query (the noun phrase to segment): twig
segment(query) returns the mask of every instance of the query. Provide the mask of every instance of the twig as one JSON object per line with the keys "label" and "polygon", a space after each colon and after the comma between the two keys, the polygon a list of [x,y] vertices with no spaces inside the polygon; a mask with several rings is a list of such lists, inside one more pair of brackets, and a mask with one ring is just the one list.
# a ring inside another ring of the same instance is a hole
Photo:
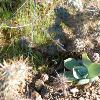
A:
{"label": "twig", "polygon": [[23,25],[15,26],[10,26],[6,25],[6,26],[1,25],[0,28],[0,29],[4,27],[7,28],[14,29],[21,28],[32,25],[32,23]]}

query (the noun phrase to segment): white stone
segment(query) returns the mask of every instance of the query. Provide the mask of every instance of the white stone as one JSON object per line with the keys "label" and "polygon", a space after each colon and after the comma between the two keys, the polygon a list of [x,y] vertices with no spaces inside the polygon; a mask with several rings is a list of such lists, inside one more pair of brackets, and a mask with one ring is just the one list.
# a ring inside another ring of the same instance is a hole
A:
{"label": "white stone", "polygon": [[68,0],[69,4],[70,4],[76,8],[77,9],[81,11],[83,10],[83,4],[82,0]]}
{"label": "white stone", "polygon": [[70,88],[70,92],[74,94],[80,91],[76,88],[72,88],[71,90]]}
{"label": "white stone", "polygon": [[41,80],[44,82],[48,81],[49,77],[47,74],[42,74],[41,76]]}
{"label": "white stone", "polygon": [[38,79],[35,83],[35,86],[37,90],[42,90],[40,89],[44,86],[44,82],[42,80]]}

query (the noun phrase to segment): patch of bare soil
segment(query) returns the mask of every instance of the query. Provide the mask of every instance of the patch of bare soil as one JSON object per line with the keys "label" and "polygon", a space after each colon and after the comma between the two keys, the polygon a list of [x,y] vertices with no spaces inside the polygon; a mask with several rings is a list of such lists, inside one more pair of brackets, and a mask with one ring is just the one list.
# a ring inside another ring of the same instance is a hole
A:
{"label": "patch of bare soil", "polygon": [[[34,84],[34,87],[31,88],[34,88],[33,92],[32,92],[34,95],[35,99],[31,99],[34,100],[39,100],[38,97],[40,96],[41,98],[40,100],[96,100],[100,100],[100,78],[98,81],[84,85],[80,86],[82,85],[73,84],[69,82],[68,81],[64,76],[55,72],[54,73],[53,75],[43,74],[41,74],[40,77],[39,77],[35,80],[33,84]],[[35,92],[39,94],[38,95],[37,97],[36,94],[34,94]],[[44,75],[44,79],[43,77]]]}

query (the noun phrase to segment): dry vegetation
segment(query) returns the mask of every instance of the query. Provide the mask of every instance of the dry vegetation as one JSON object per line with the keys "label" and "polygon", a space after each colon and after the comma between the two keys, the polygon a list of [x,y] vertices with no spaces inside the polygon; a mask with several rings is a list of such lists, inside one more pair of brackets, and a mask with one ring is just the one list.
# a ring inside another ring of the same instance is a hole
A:
{"label": "dry vegetation", "polygon": [[[73,83],[69,83],[68,81],[62,74],[64,71],[64,66],[63,61],[67,58],[72,57],[77,59],[81,59],[81,54],[85,51],[91,56],[92,53],[96,52],[100,55],[100,9],[99,4],[100,6],[100,0],[1,0],[0,3],[0,61],[0,100],[100,100],[100,81],[92,83],[82,86],[78,86]],[[28,62],[24,59],[28,58]]]}

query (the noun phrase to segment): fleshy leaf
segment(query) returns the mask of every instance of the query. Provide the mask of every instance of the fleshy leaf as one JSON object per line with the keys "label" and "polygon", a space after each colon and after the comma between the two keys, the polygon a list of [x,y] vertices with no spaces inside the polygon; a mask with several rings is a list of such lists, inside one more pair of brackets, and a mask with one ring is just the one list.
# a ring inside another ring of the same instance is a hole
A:
{"label": "fleshy leaf", "polygon": [[100,63],[92,63],[91,66],[88,67],[89,78],[92,78],[100,75]]}
{"label": "fleshy leaf", "polygon": [[64,66],[70,70],[72,70],[74,67],[79,65],[79,63],[73,58],[69,58],[65,60],[64,61]]}
{"label": "fleshy leaf", "polygon": [[87,55],[87,53],[83,53],[82,55],[82,59],[83,63],[86,67],[89,67],[92,63],[92,62]]}
{"label": "fleshy leaf", "polygon": [[86,78],[88,74],[88,71],[86,67],[82,66],[78,66],[74,68],[73,69],[73,76],[77,79],[79,79]]}
{"label": "fleshy leaf", "polygon": [[76,81],[75,77],[74,77],[72,72],[70,71],[68,71],[64,73],[64,76],[70,81]]}
{"label": "fleshy leaf", "polygon": [[77,85],[83,85],[89,83],[90,80],[88,79],[82,79],[78,81]]}

